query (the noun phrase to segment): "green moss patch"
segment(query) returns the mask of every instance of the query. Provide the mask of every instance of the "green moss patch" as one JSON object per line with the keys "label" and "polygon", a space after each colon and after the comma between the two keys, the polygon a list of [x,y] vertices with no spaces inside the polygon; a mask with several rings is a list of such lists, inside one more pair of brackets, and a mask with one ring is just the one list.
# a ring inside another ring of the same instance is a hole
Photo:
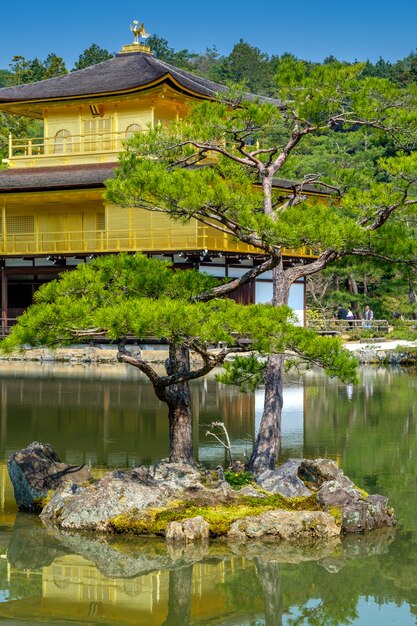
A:
{"label": "green moss patch", "polygon": [[238,489],[244,486],[251,484],[255,484],[255,480],[253,474],[249,472],[245,471],[236,472],[228,470],[224,472],[225,479],[233,488]]}
{"label": "green moss patch", "polygon": [[342,513],[341,508],[337,506],[333,506],[327,511],[334,519],[335,523],[339,526],[341,526],[342,522]]}
{"label": "green moss patch", "polygon": [[208,507],[204,502],[179,502],[171,503],[169,507],[148,509],[139,514],[131,512],[114,517],[110,522],[115,532],[122,533],[131,533],[149,535],[164,535],[168,523],[174,521],[181,521],[201,515],[209,524],[211,537],[217,537],[225,535],[236,520],[251,516],[259,515],[267,511],[279,509],[288,511],[311,510],[320,510],[314,495],[304,498],[295,498],[287,499],[277,493],[261,499],[247,496],[243,496],[228,503],[224,503]]}

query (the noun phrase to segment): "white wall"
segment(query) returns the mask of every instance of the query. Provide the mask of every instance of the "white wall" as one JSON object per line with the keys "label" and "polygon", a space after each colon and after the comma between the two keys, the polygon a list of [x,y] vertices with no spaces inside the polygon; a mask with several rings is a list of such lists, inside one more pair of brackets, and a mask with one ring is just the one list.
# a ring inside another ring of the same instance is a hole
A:
{"label": "white wall", "polygon": [[[305,283],[294,283],[290,290],[289,301],[289,305],[294,311],[301,325],[305,324],[304,298]],[[272,282],[269,281],[272,279],[272,272],[266,272],[261,275],[263,280],[255,280],[255,303],[269,303],[272,299]],[[216,276],[221,277],[225,276],[225,268],[211,265],[201,265],[199,269],[201,273],[207,273]],[[247,261],[243,267],[228,267],[228,277],[235,278],[242,276],[249,268],[251,262]]]}
{"label": "white wall", "polygon": [[[304,291],[305,287],[304,283],[296,283],[291,286],[289,298],[289,306],[294,309],[294,311],[298,318],[301,325],[304,325],[305,314],[304,309]],[[257,280],[255,286],[255,299],[256,303],[267,303],[271,301],[272,297],[272,283]]]}

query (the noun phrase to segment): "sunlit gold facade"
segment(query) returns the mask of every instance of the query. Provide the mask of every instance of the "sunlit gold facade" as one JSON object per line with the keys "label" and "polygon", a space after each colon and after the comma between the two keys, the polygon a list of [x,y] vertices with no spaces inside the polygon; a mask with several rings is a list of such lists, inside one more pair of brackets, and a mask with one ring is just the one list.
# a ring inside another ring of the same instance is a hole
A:
{"label": "sunlit gold facade", "polygon": [[183,117],[187,110],[191,96],[179,93],[167,85],[150,85],[146,89],[124,94],[107,94],[89,99],[58,101],[52,103],[32,102],[15,103],[6,105],[9,113],[20,114],[43,120],[44,131],[41,137],[17,139],[9,136],[9,155],[8,162],[10,167],[32,167],[107,162],[116,162],[118,153],[123,149],[123,142],[135,132],[147,129]]}
{"label": "sunlit gold facade", "polygon": [[[68,189],[64,191],[51,188],[41,192],[21,190],[0,194],[0,256],[14,255],[75,254],[132,251],[167,252],[199,250],[230,253],[257,253],[256,249],[193,221],[186,225],[175,223],[164,215],[112,206],[103,200],[103,189],[87,190]],[[32,138],[9,138],[8,167],[19,170],[30,168],[53,168],[78,165],[115,164],[126,139],[138,132],[182,118],[196,95],[179,92],[169,85],[149,85],[144,89],[130,93],[106,94],[89,99],[66,99],[52,102],[28,101],[0,105],[4,111],[43,119],[44,136]],[[311,250],[299,250],[297,256],[312,257]]]}
{"label": "sunlit gold facade", "polygon": [[[2,331],[32,302],[33,293],[39,285],[52,278],[66,267],[72,267],[96,255],[121,252],[139,252],[170,257],[175,264],[196,267],[207,261],[217,268],[214,274],[222,278],[240,274],[227,271],[233,264],[251,266],[262,258],[262,251],[191,219],[186,225],[172,221],[165,215],[132,208],[121,208],[108,203],[104,197],[105,181],[113,176],[126,140],[136,133],[183,119],[193,102],[215,98],[224,87],[155,59],[144,45],[134,43],[124,47],[116,57],[92,67],[48,80],[0,89],[0,110],[10,115],[20,115],[39,120],[39,137],[9,137],[8,155],[0,172],[0,262]],[[260,300],[256,299],[256,289],[254,285],[235,297],[242,302],[267,301],[271,298],[264,289]],[[286,257],[314,257],[313,250],[285,250]],[[299,297],[296,310],[304,310]]]}

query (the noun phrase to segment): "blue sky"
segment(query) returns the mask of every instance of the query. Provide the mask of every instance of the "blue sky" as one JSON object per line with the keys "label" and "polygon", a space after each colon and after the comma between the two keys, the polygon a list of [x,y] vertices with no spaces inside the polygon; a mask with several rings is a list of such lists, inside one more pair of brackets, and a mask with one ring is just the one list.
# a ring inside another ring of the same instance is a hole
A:
{"label": "blue sky", "polygon": [[151,3],[137,3],[130,0],[92,2],[76,0],[64,2],[16,0],[8,3],[1,9],[0,30],[0,68],[7,68],[12,55],[20,54],[30,59],[36,57],[43,59],[52,51],[63,57],[70,69],[81,52],[94,42],[114,53],[132,39],[129,27],[134,18],[144,22],[148,31],[166,38],[170,46],[177,50],[184,48],[200,53],[214,44],[221,54],[229,54],[234,44],[241,38],[269,54],[291,52],[302,58],[319,61],[331,54],[342,60],[377,60],[380,56],[393,62],[417,48],[417,2],[413,0],[399,0],[395,2],[384,0],[350,0],[343,2],[324,0],[266,0],[259,2],[244,0],[211,0],[203,2],[163,0]]}

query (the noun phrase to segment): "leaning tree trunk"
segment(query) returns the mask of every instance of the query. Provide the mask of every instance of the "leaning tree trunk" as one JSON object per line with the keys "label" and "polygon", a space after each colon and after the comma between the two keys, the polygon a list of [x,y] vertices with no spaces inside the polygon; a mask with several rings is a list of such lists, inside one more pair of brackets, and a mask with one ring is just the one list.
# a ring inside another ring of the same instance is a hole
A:
{"label": "leaning tree trunk", "polygon": [[[281,439],[281,416],[283,404],[283,382],[284,360],[283,355],[273,354],[269,356],[266,368],[264,408],[259,430],[253,451],[248,464],[248,469],[256,475],[260,474],[264,471],[275,467],[280,449]],[[282,263],[272,270],[273,293],[272,304],[278,306],[288,303],[290,285],[288,283]]]}
{"label": "leaning tree trunk", "polygon": [[[169,428],[169,462],[180,462],[195,465],[195,460],[193,454],[192,431],[191,399],[188,381],[172,385],[166,387],[166,402],[168,406]],[[188,346],[180,345],[170,344],[169,353],[169,357],[166,364],[166,368],[168,375],[181,372],[188,372],[190,369],[190,358]]]}
{"label": "leaning tree trunk", "polygon": [[257,475],[268,469],[274,469],[279,452],[281,439],[281,417],[283,402],[283,374],[284,356],[274,354],[269,357],[266,369],[264,404],[264,408],[262,417],[253,452],[248,465],[248,469],[252,472]]}

